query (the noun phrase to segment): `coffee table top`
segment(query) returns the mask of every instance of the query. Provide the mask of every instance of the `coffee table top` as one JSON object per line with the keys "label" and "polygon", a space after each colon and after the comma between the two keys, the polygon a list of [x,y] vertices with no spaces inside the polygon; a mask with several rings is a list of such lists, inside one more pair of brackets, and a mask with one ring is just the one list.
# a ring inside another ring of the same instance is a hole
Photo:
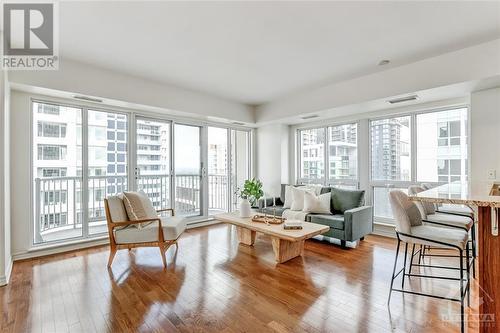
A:
{"label": "coffee table top", "polygon": [[214,216],[217,220],[265,234],[290,241],[298,241],[307,239],[327,232],[330,228],[327,226],[319,224],[307,222],[302,222],[303,229],[299,230],[283,230],[283,224],[278,225],[274,224],[267,225],[266,223],[254,222],[249,218],[245,218],[239,217],[239,212],[234,212],[230,213],[226,213],[218,214]]}

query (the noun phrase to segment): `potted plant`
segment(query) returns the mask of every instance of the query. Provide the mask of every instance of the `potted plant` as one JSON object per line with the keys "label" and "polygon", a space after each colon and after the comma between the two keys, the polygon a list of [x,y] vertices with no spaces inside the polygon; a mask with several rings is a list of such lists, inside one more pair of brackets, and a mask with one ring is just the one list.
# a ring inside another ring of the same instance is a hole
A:
{"label": "potted plant", "polygon": [[238,187],[235,193],[238,197],[242,199],[240,203],[240,208],[239,212],[241,217],[251,217],[251,207],[256,205],[258,201],[263,195],[264,193],[262,189],[262,182],[255,178],[253,178],[245,181],[242,187]]}

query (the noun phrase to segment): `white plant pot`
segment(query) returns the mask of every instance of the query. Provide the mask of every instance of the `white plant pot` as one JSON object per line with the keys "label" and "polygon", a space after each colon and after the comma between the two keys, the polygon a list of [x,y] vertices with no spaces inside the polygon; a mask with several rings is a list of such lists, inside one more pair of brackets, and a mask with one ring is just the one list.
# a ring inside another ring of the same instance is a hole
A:
{"label": "white plant pot", "polygon": [[240,206],[239,213],[240,217],[245,217],[243,218],[251,217],[252,213],[251,210],[251,206],[248,200],[249,199],[242,199]]}

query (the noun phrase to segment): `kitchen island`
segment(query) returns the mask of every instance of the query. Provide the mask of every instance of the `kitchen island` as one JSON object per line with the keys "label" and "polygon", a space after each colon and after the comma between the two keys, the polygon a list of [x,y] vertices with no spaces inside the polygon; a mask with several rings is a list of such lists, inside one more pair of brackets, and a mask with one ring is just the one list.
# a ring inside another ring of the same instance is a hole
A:
{"label": "kitchen island", "polygon": [[476,210],[476,226],[478,230],[478,276],[476,281],[479,285],[479,318],[470,318],[469,320],[479,320],[480,333],[500,332],[500,240],[498,228],[500,209],[500,184],[476,186],[471,187],[464,183],[451,183],[428,190],[411,197],[412,200],[442,204],[451,204],[466,205]]}

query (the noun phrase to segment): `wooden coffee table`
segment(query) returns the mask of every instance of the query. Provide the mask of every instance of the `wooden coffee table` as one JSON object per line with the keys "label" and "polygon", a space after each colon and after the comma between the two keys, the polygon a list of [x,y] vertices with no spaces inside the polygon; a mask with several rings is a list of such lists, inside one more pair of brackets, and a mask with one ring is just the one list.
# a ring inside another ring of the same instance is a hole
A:
{"label": "wooden coffee table", "polygon": [[225,223],[236,225],[239,241],[241,243],[249,246],[253,246],[257,232],[262,233],[271,237],[276,262],[283,263],[287,261],[303,254],[305,240],[314,236],[322,234],[328,231],[329,227],[324,225],[302,221],[303,229],[299,230],[284,230],[282,224],[278,225],[268,225],[264,223],[254,222],[249,218],[240,218],[238,212],[218,214],[214,216],[216,219]]}

